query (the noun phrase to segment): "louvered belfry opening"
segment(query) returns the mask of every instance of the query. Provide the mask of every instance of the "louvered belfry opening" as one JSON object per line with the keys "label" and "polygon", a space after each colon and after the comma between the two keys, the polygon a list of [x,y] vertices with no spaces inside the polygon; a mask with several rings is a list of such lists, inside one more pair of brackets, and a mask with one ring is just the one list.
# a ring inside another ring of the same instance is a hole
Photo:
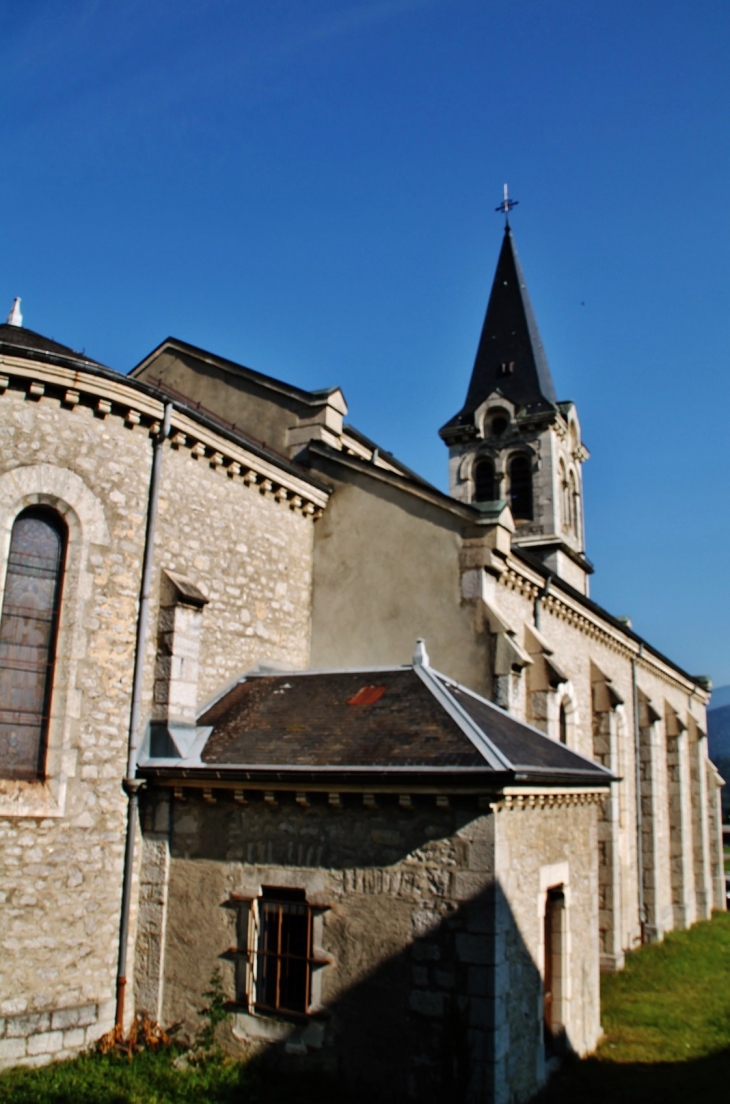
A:
{"label": "louvered belfry opening", "polygon": [[482,458],[477,461],[474,470],[475,502],[487,502],[494,501],[497,496],[495,492],[495,467],[493,461],[488,458]]}
{"label": "louvered belfry opening", "polygon": [[531,463],[528,457],[520,454],[511,459],[509,470],[510,476],[510,501],[513,518],[523,520],[533,520],[533,501]]}
{"label": "louvered belfry opening", "polygon": [[67,533],[64,522],[56,512],[48,508],[32,507],[18,515],[12,531],[0,625],[0,775],[7,778],[34,780],[44,778],[46,750]]}

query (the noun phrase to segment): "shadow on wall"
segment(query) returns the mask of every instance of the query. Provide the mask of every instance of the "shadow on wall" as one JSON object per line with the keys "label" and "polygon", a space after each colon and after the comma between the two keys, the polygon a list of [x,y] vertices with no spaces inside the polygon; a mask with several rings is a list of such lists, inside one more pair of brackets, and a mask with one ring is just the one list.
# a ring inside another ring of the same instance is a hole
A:
{"label": "shadow on wall", "polygon": [[[275,814],[261,805],[243,810],[185,802],[188,808],[174,808],[167,951],[165,1019],[189,1018],[189,1011],[202,1005],[201,995],[215,966],[222,966],[227,993],[235,990],[231,945],[241,946],[240,921],[224,887],[247,877],[265,883],[274,868],[294,886],[321,877],[344,891],[332,894],[332,908],[327,910],[321,946],[335,957],[335,968],[322,967],[322,1012],[308,1022],[319,1025],[314,1033],[294,1023],[256,1061],[285,1073],[317,1069],[337,1078],[344,1086],[369,1089],[369,1099],[449,1104],[527,1099],[543,1079],[543,982],[503,892],[489,870],[468,874],[477,890],[466,900],[454,901],[449,887],[468,863],[459,850],[469,836],[488,853],[493,814],[477,814],[473,806],[444,810],[387,808],[368,815],[354,809],[335,815],[329,810],[282,808]],[[234,1038],[250,1034],[251,1022],[242,1008],[228,1024]],[[312,857],[299,855],[291,840],[313,839]],[[280,854],[276,848],[277,826],[288,826]],[[401,872],[398,889],[383,879]],[[266,850],[257,863],[257,837]],[[557,1035],[559,1020],[557,997],[554,1012]]]}
{"label": "shadow on wall", "polygon": [[[399,953],[390,956],[326,1004],[324,1012],[313,1021],[323,1027],[321,1047],[307,1048],[305,1030],[293,1023],[288,1036],[268,1045],[255,1061],[283,1076],[320,1072],[336,1079],[349,1090],[367,1090],[369,1099],[386,1102],[412,1100],[429,1104],[472,1104],[528,1098],[543,1076],[542,982],[536,966],[525,945],[498,883],[441,917]],[[235,1012],[226,1029],[240,1038],[242,1024]],[[565,1049],[565,1039],[559,1036],[555,1044]]]}

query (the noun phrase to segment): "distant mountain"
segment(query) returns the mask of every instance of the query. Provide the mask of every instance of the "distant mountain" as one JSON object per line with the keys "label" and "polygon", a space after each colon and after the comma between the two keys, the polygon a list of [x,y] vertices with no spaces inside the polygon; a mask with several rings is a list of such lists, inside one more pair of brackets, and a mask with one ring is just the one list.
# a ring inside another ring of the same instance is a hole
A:
{"label": "distant mountain", "polygon": [[730,703],[717,708],[713,708],[707,711],[708,739],[708,748],[710,756],[714,761],[721,759],[730,759]]}
{"label": "distant mountain", "polygon": [[709,710],[715,710],[722,707],[730,705],[730,686],[713,687],[709,706]]}
{"label": "distant mountain", "polygon": [[[708,739],[708,750],[710,757],[724,779],[730,782],[730,685],[713,689],[707,715]],[[727,820],[730,815],[730,785],[726,784],[722,790],[722,798],[723,820]]]}

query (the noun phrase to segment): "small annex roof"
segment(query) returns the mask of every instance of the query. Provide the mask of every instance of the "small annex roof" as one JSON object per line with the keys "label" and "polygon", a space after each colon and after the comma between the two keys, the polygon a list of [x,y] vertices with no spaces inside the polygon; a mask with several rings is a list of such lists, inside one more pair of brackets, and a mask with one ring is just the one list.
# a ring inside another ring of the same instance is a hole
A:
{"label": "small annex roof", "polygon": [[178,774],[221,778],[275,773],[278,778],[293,773],[358,775],[363,774],[424,776],[477,776],[484,784],[507,785],[510,781],[543,785],[569,784],[605,788],[613,778],[603,767],[583,757],[422,663],[411,666],[337,671],[252,674],[243,677],[199,716],[195,753],[177,759],[146,756],[139,764],[142,774]]}

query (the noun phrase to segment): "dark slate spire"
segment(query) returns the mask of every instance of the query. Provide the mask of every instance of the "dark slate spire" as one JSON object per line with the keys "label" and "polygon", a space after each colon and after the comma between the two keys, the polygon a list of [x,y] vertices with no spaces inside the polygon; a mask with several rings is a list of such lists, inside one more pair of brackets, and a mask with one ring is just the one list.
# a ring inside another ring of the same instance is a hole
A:
{"label": "dark slate spire", "polygon": [[471,422],[474,411],[489,395],[498,390],[518,407],[538,408],[557,404],[557,399],[548,365],[511,231],[507,224],[500,253],[466,400],[461,412],[443,427],[443,431],[452,431]]}

